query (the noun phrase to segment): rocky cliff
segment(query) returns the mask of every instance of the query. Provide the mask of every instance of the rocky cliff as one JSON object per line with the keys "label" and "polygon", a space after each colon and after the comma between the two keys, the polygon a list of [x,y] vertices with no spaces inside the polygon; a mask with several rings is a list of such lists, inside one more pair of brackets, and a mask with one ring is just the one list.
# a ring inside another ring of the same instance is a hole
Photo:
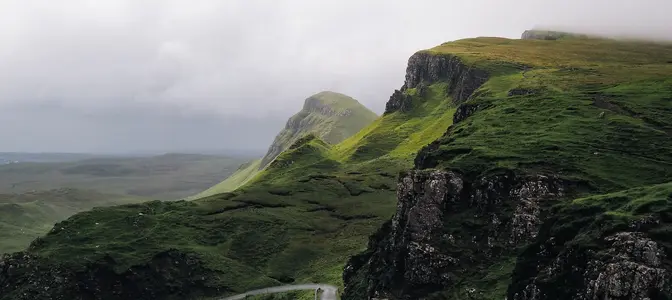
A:
{"label": "rocky cliff", "polygon": [[398,206],[389,226],[384,228],[371,240],[369,252],[359,256],[350,261],[344,272],[344,282],[351,283],[358,272],[366,273],[366,290],[358,290],[346,284],[346,299],[418,299],[460,284],[466,278],[474,275],[475,270],[486,270],[497,261],[515,254],[516,249],[535,238],[543,217],[542,209],[565,197],[565,191],[574,184],[549,176],[519,176],[513,173],[506,173],[470,180],[457,172],[434,170],[408,172],[400,176],[397,188]]}
{"label": "rocky cliff", "polygon": [[[594,69],[596,82],[615,82],[633,91],[618,93],[598,85],[589,85],[574,75],[564,74],[567,64],[579,70],[581,62],[567,60],[587,55],[573,52],[582,47],[590,48],[605,55],[616,45],[639,50],[638,45],[555,32],[525,31],[523,39],[557,40],[541,46],[548,57],[540,62],[524,42],[490,38],[450,43],[414,55],[409,61],[405,85],[390,98],[385,112],[413,112],[421,103],[411,102],[431,83],[444,82],[456,108],[452,123],[442,137],[423,148],[415,157],[415,170],[400,174],[397,186],[397,210],[393,217],[371,236],[366,251],[351,258],[344,268],[344,299],[506,299],[527,300],[562,299],[672,299],[671,262],[672,184],[648,185],[672,181],[672,156],[656,150],[643,151],[641,143],[631,144],[641,150],[620,152],[611,147],[627,138],[644,139],[672,146],[665,133],[671,124],[667,122],[645,129],[634,124],[670,108],[671,102],[659,107],[637,96],[641,91],[632,81],[635,73],[617,73],[609,65]],[[596,95],[609,94],[612,116],[609,122],[599,122],[606,114],[598,108],[606,106],[584,101]],[[614,56],[608,64],[627,65],[632,57]],[[637,106],[641,115],[627,114],[616,107]],[[668,99],[669,95],[648,89],[650,99]],[[648,161],[646,153],[652,153],[663,166]],[[549,73],[524,74],[541,66]],[[591,155],[571,144],[589,145]],[[654,59],[651,64],[663,69],[663,60]],[[515,65],[525,65],[527,70],[515,70]],[[672,53],[660,48],[665,57]],[[561,88],[549,90],[549,84]],[[606,191],[615,193],[594,196]],[[562,39],[569,36],[582,39]]]}
{"label": "rocky cliff", "polygon": [[459,104],[463,102],[488,79],[488,74],[486,71],[470,67],[464,64],[459,57],[452,55],[435,54],[428,52],[419,52],[409,57],[405,78],[405,82],[401,89],[395,91],[386,105],[385,113],[390,113],[395,111],[408,112],[413,108],[410,95],[403,93],[409,89],[417,89],[421,96],[428,85],[437,82],[448,82],[446,94],[451,96],[455,104]]}

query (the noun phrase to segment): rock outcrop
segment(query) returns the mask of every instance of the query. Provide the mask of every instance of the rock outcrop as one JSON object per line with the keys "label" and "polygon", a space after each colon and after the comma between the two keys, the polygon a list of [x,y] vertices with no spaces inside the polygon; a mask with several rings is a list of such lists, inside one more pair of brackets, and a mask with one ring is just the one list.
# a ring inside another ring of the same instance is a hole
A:
{"label": "rock outcrop", "polygon": [[[156,255],[148,265],[133,267],[122,273],[118,273],[109,266],[116,264],[109,256],[100,262],[92,262],[84,269],[80,271],[54,264],[25,252],[21,252],[0,257],[0,300],[34,300],[38,299],[65,300],[169,299],[181,299],[199,296],[214,296],[227,292],[208,288],[205,282],[204,270],[195,257],[175,251],[169,251]],[[28,274],[22,277],[18,274]],[[197,289],[199,294],[193,294]]]}
{"label": "rock outcrop", "polygon": [[[667,256],[665,248],[642,232],[622,231],[607,236],[595,242],[595,246],[588,249],[579,247],[578,243],[565,241],[561,237],[551,237],[545,236],[537,243],[531,246],[523,255],[523,263],[519,265],[513,277],[513,284],[509,287],[508,298],[516,300],[535,300],[566,299],[589,300],[600,299],[609,300],[626,299],[630,300],[667,299],[672,293],[672,273],[669,266],[665,266]],[[641,228],[639,224],[633,224],[632,228]],[[544,235],[550,234],[547,230],[542,230]]]}
{"label": "rock outcrop", "polygon": [[434,292],[451,289],[472,269],[486,268],[498,258],[515,250],[518,246],[535,238],[541,222],[541,210],[563,196],[568,183],[552,176],[521,176],[508,172],[471,181],[456,172],[436,170],[411,171],[400,176],[397,189],[398,204],[396,212],[390,223],[374,235],[369,243],[369,250],[361,255],[354,257],[346,266],[343,279],[345,283],[344,299],[420,299]]}
{"label": "rock outcrop", "polygon": [[416,53],[409,58],[405,78],[405,82],[400,90],[395,91],[386,105],[385,113],[390,113],[395,111],[408,112],[412,107],[412,97],[403,92],[409,89],[418,88],[418,96],[422,96],[426,91],[427,85],[437,82],[444,82],[448,83],[448,88],[446,94],[451,96],[455,105],[465,102],[483,83],[488,80],[489,76],[487,72],[464,64],[460,58],[452,55],[436,54],[424,51]]}

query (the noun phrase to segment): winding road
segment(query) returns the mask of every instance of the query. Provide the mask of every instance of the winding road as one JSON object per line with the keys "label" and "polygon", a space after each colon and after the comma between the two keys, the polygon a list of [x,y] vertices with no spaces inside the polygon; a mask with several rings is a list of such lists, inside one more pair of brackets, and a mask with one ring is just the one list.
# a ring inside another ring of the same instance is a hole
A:
{"label": "winding road", "polygon": [[269,294],[300,290],[317,290],[318,288],[322,290],[321,300],[337,300],[337,287],[331,285],[323,284],[303,284],[299,285],[290,285],[273,287],[249,291],[241,294],[236,295],[218,299],[219,300],[234,300],[245,299],[245,297],[253,295]]}

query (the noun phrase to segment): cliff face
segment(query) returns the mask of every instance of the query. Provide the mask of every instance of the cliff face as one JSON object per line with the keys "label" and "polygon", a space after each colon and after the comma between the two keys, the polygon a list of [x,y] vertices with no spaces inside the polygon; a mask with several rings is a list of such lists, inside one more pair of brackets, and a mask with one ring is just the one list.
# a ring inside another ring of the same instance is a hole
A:
{"label": "cliff face", "polygon": [[396,90],[390,98],[386,105],[385,113],[390,113],[395,111],[408,112],[413,108],[411,101],[411,97],[403,92],[409,89],[417,88],[419,93],[422,94],[427,85],[440,81],[448,83],[446,94],[452,96],[454,104],[458,104],[463,103],[472,93],[488,80],[488,75],[486,71],[470,67],[464,64],[457,56],[449,55],[440,55],[427,52],[418,52],[410,57],[407,67],[404,84],[400,90]]}
{"label": "cliff face", "polygon": [[[487,269],[489,265],[504,257],[512,255],[520,245],[535,238],[540,224],[542,207],[546,207],[564,196],[564,192],[570,184],[557,178],[539,175],[535,176],[519,176],[509,173],[470,180],[455,172],[435,170],[411,171],[401,176],[397,187],[398,207],[389,227],[385,227],[371,240],[369,252],[352,259],[346,267],[344,277],[346,284],[345,299],[419,299],[435,292],[446,290],[456,285],[476,269]],[[366,290],[354,288],[362,283],[352,283],[361,271],[364,276]]]}
{"label": "cliff face", "polygon": [[[619,73],[606,66],[594,68],[594,85],[571,73],[599,57],[587,57],[583,49],[597,50],[601,57],[613,54],[614,41],[558,32],[526,31],[522,39],[558,40],[546,43],[531,43],[492,38],[450,43],[413,55],[409,61],[404,87],[393,94],[386,106],[386,112],[414,112],[421,104],[411,102],[433,82],[445,82],[456,107],[452,122],[443,136],[422,149],[415,158],[415,170],[400,174],[397,187],[397,207],[395,215],[370,237],[367,250],[349,260],[343,272],[344,290],[343,299],[513,299],[518,300],[585,299],[619,300],[672,299],[672,184],[649,185],[672,181],[669,169],[672,156],[656,150],[612,152],[617,141],[649,139],[654,144],[672,145],[665,133],[671,124],[655,116],[671,107],[642,100],[642,92],[652,99],[670,99],[669,93],[659,93],[632,82],[637,71]],[[550,56],[542,62],[547,74],[527,74],[502,67],[510,63],[536,68],[540,46]],[[612,105],[607,112],[585,100],[606,95]],[[632,53],[613,60],[613,65],[629,65]],[[635,125],[655,117],[658,123],[648,130]],[[639,106],[641,115],[625,113],[617,107]],[[662,165],[647,161],[644,152],[653,154]],[[664,69],[665,61],[657,59],[652,64]],[[627,93],[607,88],[615,83]],[[619,46],[639,49],[637,45],[624,43]],[[638,142],[629,144],[634,148],[647,147]],[[561,87],[562,91],[548,89],[548,84]],[[613,114],[607,123],[602,121],[609,112]],[[672,55],[661,47],[661,56]],[[488,66],[483,71],[474,66]]]}
{"label": "cliff face", "polygon": [[261,162],[259,169],[263,169],[276,157],[305,134],[313,133],[321,139],[331,144],[335,144],[354,134],[376,119],[377,115],[369,110],[354,99],[341,94],[330,92],[322,92],[306,99],[302,110],[289,119],[284,129],[278,134]]}

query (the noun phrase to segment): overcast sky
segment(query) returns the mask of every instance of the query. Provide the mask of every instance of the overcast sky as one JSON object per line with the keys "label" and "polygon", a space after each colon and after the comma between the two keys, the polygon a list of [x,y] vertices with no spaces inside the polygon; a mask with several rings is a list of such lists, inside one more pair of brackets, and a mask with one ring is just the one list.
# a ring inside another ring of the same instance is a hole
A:
{"label": "overcast sky", "polygon": [[479,36],[519,37],[523,30],[539,26],[618,34],[644,34],[660,37],[670,34],[672,1],[666,0],[385,0],[0,0],[0,151],[67,151],[74,152],[189,151],[201,149],[265,149],[290,116],[301,107],[305,98],[324,89],[349,94],[379,114],[390,94],[402,85],[406,60],[413,52],[455,39]]}

